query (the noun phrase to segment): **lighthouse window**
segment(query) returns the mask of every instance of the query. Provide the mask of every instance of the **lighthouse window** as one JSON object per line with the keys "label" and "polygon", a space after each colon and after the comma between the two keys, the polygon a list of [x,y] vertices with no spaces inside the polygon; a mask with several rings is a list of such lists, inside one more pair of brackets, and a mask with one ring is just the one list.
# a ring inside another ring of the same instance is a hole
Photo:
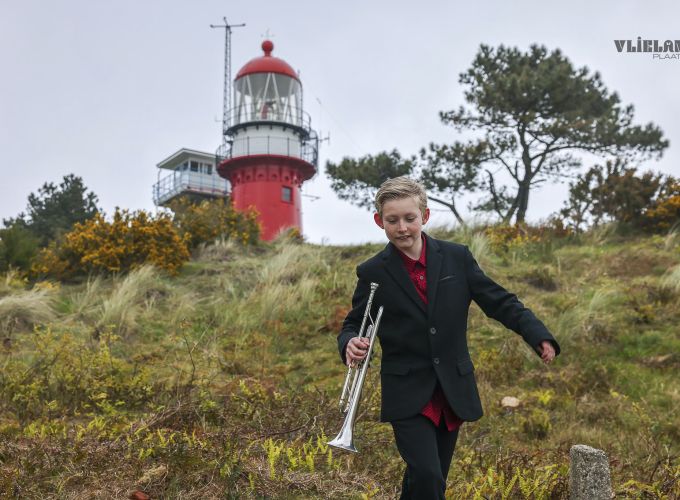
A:
{"label": "lighthouse window", "polygon": [[282,201],[285,202],[290,203],[292,200],[292,190],[291,188],[287,186],[283,186],[282,189]]}
{"label": "lighthouse window", "polygon": [[197,172],[199,171],[198,162],[194,161],[191,161],[190,164],[190,170],[193,172]]}

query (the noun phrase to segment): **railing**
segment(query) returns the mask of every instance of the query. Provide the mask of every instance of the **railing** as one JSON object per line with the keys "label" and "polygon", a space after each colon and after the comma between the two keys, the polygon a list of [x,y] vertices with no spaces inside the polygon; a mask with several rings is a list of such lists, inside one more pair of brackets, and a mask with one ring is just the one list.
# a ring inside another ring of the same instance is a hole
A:
{"label": "railing", "polygon": [[231,143],[226,143],[219,147],[216,153],[218,164],[226,159],[255,155],[270,155],[285,156],[299,158],[317,167],[318,159],[318,138],[313,131],[310,139],[302,141],[298,139],[292,138],[272,136],[252,137],[246,137],[233,140]]}
{"label": "railing", "polygon": [[295,126],[303,129],[308,132],[311,131],[311,116],[301,108],[291,107],[276,108],[265,105],[257,107],[252,105],[234,107],[228,111],[230,128],[249,123],[256,122],[270,122],[281,123]]}
{"label": "railing", "polygon": [[189,192],[220,196],[228,195],[228,181],[216,175],[210,175],[187,171],[174,171],[173,173],[159,180],[153,187],[153,200],[156,205],[160,205],[168,201],[172,198],[185,192]]}

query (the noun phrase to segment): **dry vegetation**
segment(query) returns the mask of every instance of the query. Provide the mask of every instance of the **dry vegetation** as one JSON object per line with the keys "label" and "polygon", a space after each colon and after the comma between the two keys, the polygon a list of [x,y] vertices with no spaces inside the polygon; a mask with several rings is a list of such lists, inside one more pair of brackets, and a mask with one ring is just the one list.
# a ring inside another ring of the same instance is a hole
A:
{"label": "dry vegetation", "polygon": [[[356,435],[360,454],[351,456],[325,446],[342,424],[335,403],[345,373],[336,353],[335,335],[349,304],[357,264],[380,249],[382,245],[330,247],[280,242],[248,248],[228,241],[204,248],[173,278],[146,266],[114,279],[92,278],[73,285],[30,285],[11,273],[0,280],[0,328],[3,338],[0,378],[0,496],[22,498],[126,498],[137,489],[155,498],[396,498],[403,468],[387,425],[378,422],[377,369],[371,372]],[[470,343],[486,414],[479,422],[464,425],[447,485],[450,498],[567,498],[568,447],[579,442],[606,450],[610,458],[615,491],[621,498],[677,498],[680,494],[680,397],[677,374],[680,364],[680,250],[678,237],[622,238],[605,229],[573,239],[518,240],[498,251],[482,233],[438,229],[437,236],[468,244],[488,273],[515,292],[547,323],[561,342],[563,355],[548,369],[515,336],[474,308],[470,321]],[[520,407],[506,410],[499,404],[504,395],[520,398]]]}

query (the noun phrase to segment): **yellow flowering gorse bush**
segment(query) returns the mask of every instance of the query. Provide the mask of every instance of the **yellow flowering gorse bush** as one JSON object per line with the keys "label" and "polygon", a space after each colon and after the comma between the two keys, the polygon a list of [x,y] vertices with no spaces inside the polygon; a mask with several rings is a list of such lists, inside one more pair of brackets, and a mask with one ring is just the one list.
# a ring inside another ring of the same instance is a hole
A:
{"label": "yellow flowering gorse bush", "polygon": [[164,214],[153,216],[142,210],[133,212],[117,209],[112,219],[109,223],[100,212],[83,223],[78,223],[60,242],[52,244],[38,255],[32,267],[32,274],[37,277],[49,276],[59,279],[67,279],[77,275],[126,272],[143,264],[152,264],[173,274],[177,273],[181,265],[188,260],[190,256],[187,246],[188,240],[180,236],[169,216]]}
{"label": "yellow flowering gorse bush", "polygon": [[559,223],[551,220],[551,225],[530,226],[525,224],[507,225],[497,225],[486,228],[484,232],[488,239],[490,244],[494,251],[503,253],[525,245],[539,243],[555,237],[564,237],[569,235],[570,231],[566,229]]}
{"label": "yellow flowering gorse bush", "polygon": [[169,207],[174,213],[174,221],[183,237],[188,239],[190,248],[196,248],[199,244],[213,241],[219,238],[233,240],[242,244],[252,244],[258,241],[260,230],[259,222],[257,221],[258,213],[253,209],[243,212],[234,209],[230,201],[223,198],[211,200],[204,200],[198,203],[192,201],[185,197],[173,200]]}
{"label": "yellow flowering gorse bush", "polygon": [[655,232],[667,231],[680,222],[680,194],[670,197],[659,202],[653,207],[646,211],[643,218],[643,225]]}

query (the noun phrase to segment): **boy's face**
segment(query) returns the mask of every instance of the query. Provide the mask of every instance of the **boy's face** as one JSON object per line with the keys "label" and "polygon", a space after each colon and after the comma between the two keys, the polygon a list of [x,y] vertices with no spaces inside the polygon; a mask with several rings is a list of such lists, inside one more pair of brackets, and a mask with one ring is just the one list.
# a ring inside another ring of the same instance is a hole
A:
{"label": "boy's face", "polygon": [[408,254],[413,252],[416,249],[420,250],[422,226],[426,224],[430,214],[429,208],[426,209],[424,214],[421,213],[416,197],[406,197],[388,201],[383,204],[383,213],[381,218],[379,213],[374,213],[374,220],[376,224],[384,230],[390,242],[403,252]]}

